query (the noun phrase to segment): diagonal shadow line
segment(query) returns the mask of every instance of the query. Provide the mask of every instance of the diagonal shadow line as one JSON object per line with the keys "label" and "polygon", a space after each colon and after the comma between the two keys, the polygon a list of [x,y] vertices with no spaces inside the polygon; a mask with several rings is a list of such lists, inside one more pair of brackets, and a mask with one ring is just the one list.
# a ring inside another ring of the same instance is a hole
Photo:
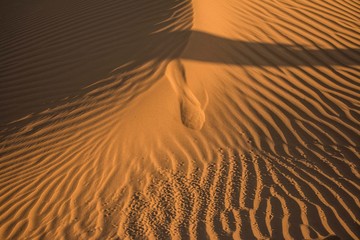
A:
{"label": "diagonal shadow line", "polygon": [[179,39],[187,39],[187,45],[183,51],[178,51],[174,54],[170,56],[152,56],[152,58],[161,60],[179,58],[204,62],[209,62],[233,65],[248,66],[271,66],[275,67],[288,66],[326,66],[328,67],[337,65],[342,66],[360,65],[360,48],[348,48],[344,49],[338,48],[328,49],[324,48],[310,49],[300,45],[262,43],[241,41],[222,37],[200,31],[196,31],[184,30],[186,31],[164,32],[149,36],[150,42],[170,42]]}

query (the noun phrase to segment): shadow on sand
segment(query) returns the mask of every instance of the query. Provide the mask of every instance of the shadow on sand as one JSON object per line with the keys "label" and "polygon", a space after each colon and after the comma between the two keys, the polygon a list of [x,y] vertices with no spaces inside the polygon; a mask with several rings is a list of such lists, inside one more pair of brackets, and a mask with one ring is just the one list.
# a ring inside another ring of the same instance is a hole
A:
{"label": "shadow on sand", "polygon": [[[142,14],[142,15],[103,14],[101,21],[94,23],[91,8],[81,15],[69,13],[66,19],[50,22],[45,25],[35,25],[42,21],[35,22],[33,27],[29,22],[29,30],[25,32],[22,39],[17,39],[15,35],[9,35],[10,40],[12,36],[17,44],[0,46],[1,53],[0,62],[4,64],[0,69],[0,100],[1,104],[0,126],[5,126],[9,123],[32,113],[38,113],[46,109],[59,105],[64,98],[76,98],[90,90],[85,88],[109,76],[112,71],[120,66],[126,66],[115,72],[129,71],[149,61],[159,62],[179,58],[197,61],[236,65],[241,66],[274,67],[289,66],[293,67],[310,66],[360,65],[360,49],[310,49],[303,46],[295,46],[284,44],[277,44],[246,42],[220,37],[203,32],[187,30],[177,31],[158,31],[180,20],[185,29],[191,27],[192,17],[191,4],[184,4],[181,10],[184,14],[179,18],[163,21],[171,18],[172,11],[168,11],[165,15]],[[163,9],[170,9],[176,3],[172,1],[164,2]],[[113,6],[113,11],[120,11],[126,1],[120,6]],[[1,28],[9,33],[13,30],[3,24]],[[140,8],[144,1],[140,1],[136,4]],[[72,21],[70,25],[61,21]]]}

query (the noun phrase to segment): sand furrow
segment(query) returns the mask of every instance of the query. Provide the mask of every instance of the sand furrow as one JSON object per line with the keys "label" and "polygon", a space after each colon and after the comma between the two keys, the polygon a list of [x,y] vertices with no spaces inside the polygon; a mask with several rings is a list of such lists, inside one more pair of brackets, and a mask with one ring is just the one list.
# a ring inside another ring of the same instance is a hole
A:
{"label": "sand furrow", "polygon": [[[347,232],[353,237],[356,235],[352,232],[351,228],[356,230],[357,225],[350,221],[350,225],[353,227],[349,227],[345,222],[344,219],[339,217],[338,209],[339,210],[345,205],[338,205],[335,209],[338,199],[332,199],[330,204],[330,202],[326,200],[332,197],[322,188],[329,189],[325,184],[319,181],[317,177],[313,177],[313,174],[308,173],[307,171],[302,168],[297,170],[298,172],[296,172],[283,163],[279,162],[280,166],[284,166],[285,168],[290,170],[294,177],[300,181],[306,184],[313,190],[311,194],[306,197],[306,201],[310,201],[320,205],[324,205],[328,207],[326,210],[322,207],[320,208],[325,210],[324,217],[328,218],[334,218],[334,217],[338,220],[341,225],[343,225]],[[300,172],[305,173],[305,175],[299,175]],[[331,228],[328,227],[328,229],[334,229],[333,227]],[[277,170],[283,172],[283,168],[282,170]],[[333,232],[330,230],[329,234]],[[346,218],[349,219],[355,219],[353,218]],[[311,193],[307,191],[307,194]],[[339,228],[337,231],[341,231]]]}

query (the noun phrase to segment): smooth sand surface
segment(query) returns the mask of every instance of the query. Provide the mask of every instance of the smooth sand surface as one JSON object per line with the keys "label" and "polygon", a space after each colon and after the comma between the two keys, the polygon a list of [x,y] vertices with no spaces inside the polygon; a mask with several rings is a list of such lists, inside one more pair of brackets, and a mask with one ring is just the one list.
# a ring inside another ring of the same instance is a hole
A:
{"label": "smooth sand surface", "polygon": [[114,0],[14,1],[4,0],[0,6],[0,239],[337,239],[360,239],[360,233],[360,133],[360,2],[352,0],[299,0],[295,1],[279,0]]}

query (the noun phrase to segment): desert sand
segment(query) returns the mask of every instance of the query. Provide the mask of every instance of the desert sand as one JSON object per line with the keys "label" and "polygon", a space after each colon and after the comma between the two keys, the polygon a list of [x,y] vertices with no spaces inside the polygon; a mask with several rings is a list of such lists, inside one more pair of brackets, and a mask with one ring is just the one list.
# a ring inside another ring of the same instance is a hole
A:
{"label": "desert sand", "polygon": [[0,7],[0,239],[360,239],[360,15],[360,2],[353,0],[153,0],[89,0],[17,1],[3,0]]}

